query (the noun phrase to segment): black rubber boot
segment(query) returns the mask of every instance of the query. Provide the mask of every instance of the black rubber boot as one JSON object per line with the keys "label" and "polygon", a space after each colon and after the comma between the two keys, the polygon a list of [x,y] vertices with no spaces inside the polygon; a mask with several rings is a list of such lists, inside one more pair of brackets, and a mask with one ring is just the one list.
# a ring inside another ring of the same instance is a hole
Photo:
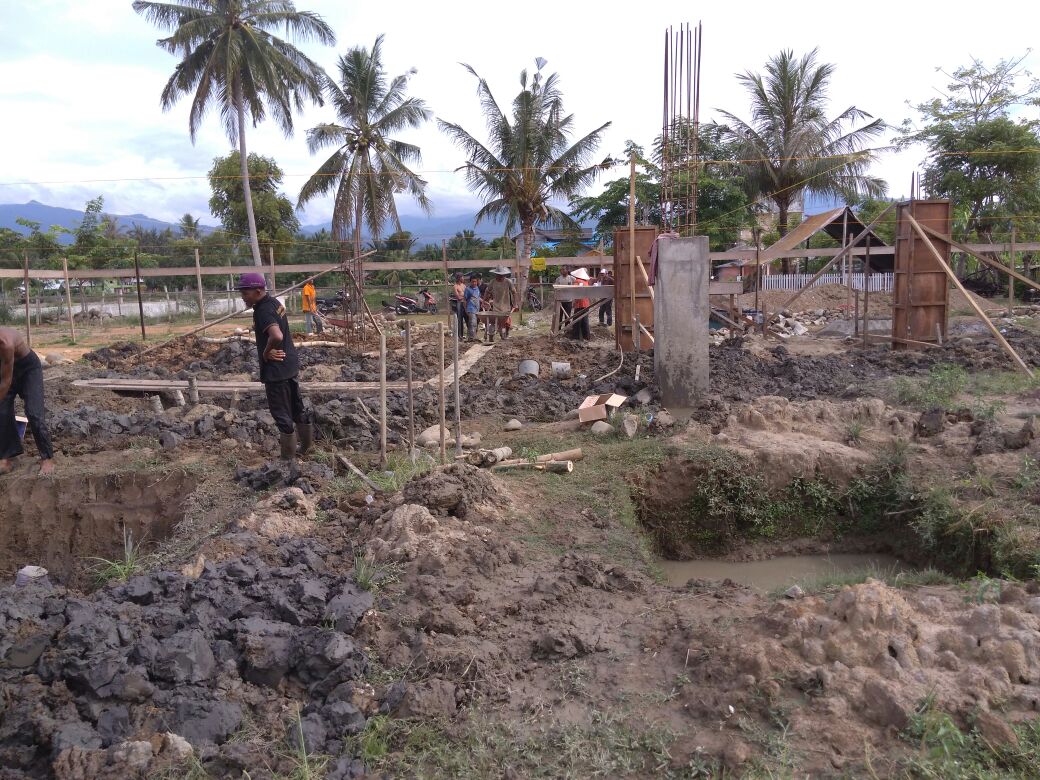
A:
{"label": "black rubber boot", "polygon": [[280,455],[282,460],[291,461],[295,459],[297,448],[297,435],[295,431],[289,434],[280,433]]}
{"label": "black rubber boot", "polygon": [[313,444],[314,438],[314,428],[313,423],[297,423],[296,427],[299,441],[299,448],[298,452],[301,457],[306,456]]}

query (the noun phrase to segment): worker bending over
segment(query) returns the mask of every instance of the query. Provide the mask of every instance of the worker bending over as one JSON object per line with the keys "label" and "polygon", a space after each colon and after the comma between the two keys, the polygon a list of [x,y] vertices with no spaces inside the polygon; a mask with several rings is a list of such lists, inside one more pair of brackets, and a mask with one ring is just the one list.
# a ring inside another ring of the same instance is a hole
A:
{"label": "worker bending over", "polygon": [[26,416],[41,459],[40,475],[49,475],[54,471],[53,453],[45,418],[43,372],[40,360],[21,333],[15,329],[0,327],[0,474],[8,473],[14,468],[10,460],[24,452],[15,417],[15,397],[20,396],[23,400]]}
{"label": "worker bending over", "polygon": [[291,460],[295,457],[298,443],[300,455],[306,455],[313,442],[314,431],[309,412],[305,411],[298,384],[299,364],[298,355],[291,336],[284,306],[278,300],[267,293],[264,276],[259,273],[246,273],[241,276],[238,287],[246,306],[252,308],[255,334],[260,366],[260,380],[264,384],[270,412],[280,433],[280,453],[282,459]]}

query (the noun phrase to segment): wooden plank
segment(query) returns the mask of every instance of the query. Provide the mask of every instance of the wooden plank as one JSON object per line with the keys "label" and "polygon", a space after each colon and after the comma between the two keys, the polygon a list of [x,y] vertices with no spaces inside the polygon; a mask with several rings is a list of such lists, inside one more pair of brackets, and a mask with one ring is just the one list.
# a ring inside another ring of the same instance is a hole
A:
{"label": "wooden plank", "polygon": [[[474,344],[458,361],[458,378],[462,377],[485,355],[496,345],[493,344]],[[426,380],[425,384],[430,386],[439,385],[442,377],[446,386],[452,385],[456,378],[454,362],[440,374]]]}
{"label": "wooden plank", "polygon": [[[109,378],[107,379],[84,379],[72,381],[73,386],[117,391],[156,392],[171,390],[187,390],[189,382],[180,380],[153,380]],[[300,382],[301,390],[312,392],[363,393],[379,392],[380,382]],[[197,386],[200,393],[260,392],[265,388],[261,382],[243,381],[214,381],[198,380]],[[388,390],[406,390],[408,386],[406,382],[387,382]],[[419,389],[424,383],[413,382],[413,389]]]}
{"label": "wooden plank", "polygon": [[709,288],[708,292],[709,296],[714,295],[743,295],[743,282],[733,282],[709,281]]}
{"label": "wooden plank", "polygon": [[930,239],[921,226],[907,210],[905,216],[909,224],[913,227],[933,256],[979,316],[1019,369],[1032,379],[1033,373],[988,317],[969,294],[955,274],[932,243]]}
{"label": "wooden plank", "polygon": [[[980,253],[973,250],[967,245],[954,241],[951,237],[945,236],[926,226],[922,226],[922,230],[931,236],[947,243],[957,250],[973,256],[981,262],[1018,280],[1035,289],[1040,290],[1040,284],[1010,268],[1002,265]],[[1012,251],[1016,251],[1022,247],[1012,244]],[[996,248],[991,251],[1000,251]]]}

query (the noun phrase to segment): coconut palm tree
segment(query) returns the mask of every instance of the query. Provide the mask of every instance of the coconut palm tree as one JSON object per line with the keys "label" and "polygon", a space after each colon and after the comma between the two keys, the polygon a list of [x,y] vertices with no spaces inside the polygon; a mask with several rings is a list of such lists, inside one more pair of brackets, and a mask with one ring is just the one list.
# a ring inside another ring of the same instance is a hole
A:
{"label": "coconut palm tree", "polygon": [[255,126],[270,113],[288,138],[293,129],[292,111],[302,109],[307,99],[321,105],[322,69],[294,46],[271,32],[282,27],[298,41],[314,39],[329,46],[335,42],[334,32],[317,13],[297,11],[292,0],[180,0],[177,4],[135,0],[132,7],[162,29],[173,34],[156,42],[159,47],[182,58],[162,92],[161,105],[168,111],[182,95],[194,93],[189,118],[189,131],[193,143],[206,111],[213,105],[218,108],[228,136],[239,148],[251,249],[255,265],[262,265],[250,192],[245,131],[247,114]]}
{"label": "coconut palm tree", "polygon": [[[861,197],[881,197],[887,189],[884,181],[865,173],[877,156],[865,145],[884,131],[884,122],[853,106],[831,119],[826,116],[828,86],[835,66],[817,63],[818,50],[814,50],[799,58],[787,49],[767,61],[765,75],[747,72],[737,77],[751,96],[751,120],[746,122],[730,112],[720,111],[726,122],[720,127],[723,139],[735,143],[740,158],[748,161],[742,166],[749,197],[770,199],[778,210],[778,230],[781,237],[787,234],[789,209],[806,192],[839,196],[849,202]],[[849,126],[864,120],[873,120],[855,129]],[[783,261],[783,272],[789,271],[789,259]]]}
{"label": "coconut palm tree", "polygon": [[[478,225],[482,219],[505,222],[504,231],[511,232],[519,226],[521,238],[517,245],[518,258],[530,256],[534,238],[534,226],[539,223],[554,227],[580,229],[580,225],[554,203],[563,203],[577,195],[614,161],[608,157],[599,163],[589,164],[609,121],[572,143],[573,115],[565,114],[558,75],[541,76],[545,61],[538,57],[534,76],[529,80],[526,69],[520,75],[521,90],[513,101],[510,118],[500,107],[486,82],[470,65],[463,65],[478,81],[477,93],[487,124],[489,143],[485,144],[458,124],[439,120],[439,126],[464,152],[468,158],[463,168],[469,186],[485,201],[475,218]],[[521,279],[520,300],[524,299],[525,280]]]}
{"label": "coconut palm tree", "polygon": [[355,254],[360,254],[362,225],[367,226],[372,240],[378,242],[383,225],[389,220],[398,232],[401,228],[395,198],[396,193],[407,192],[426,214],[431,210],[430,202],[425,192],[426,181],[409,168],[409,164],[422,162],[419,147],[393,138],[399,131],[420,126],[432,116],[422,99],[406,96],[408,83],[416,69],[388,80],[382,60],[383,35],[379,35],[370,51],[364,47],[353,47],[338,62],[339,84],[331,78],[325,78],[325,92],[336,111],[338,122],[321,124],[308,131],[308,145],[312,153],[331,146],[337,148],[302,187],[298,201],[298,208],[319,195],[334,192],[332,228],[335,240],[346,240],[348,224],[353,226]]}
{"label": "coconut palm tree", "polygon": [[178,222],[178,228],[183,238],[193,239],[197,239],[199,236],[200,218],[195,218],[189,213],[185,213]]}

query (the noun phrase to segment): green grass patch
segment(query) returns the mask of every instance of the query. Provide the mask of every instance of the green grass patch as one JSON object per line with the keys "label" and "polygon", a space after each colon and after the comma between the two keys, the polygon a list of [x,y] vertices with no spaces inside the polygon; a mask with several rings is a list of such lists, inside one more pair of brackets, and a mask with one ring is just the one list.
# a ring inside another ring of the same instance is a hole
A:
{"label": "green grass patch", "polygon": [[[929,568],[918,571],[905,571],[895,567],[886,567],[871,565],[852,569],[808,577],[794,582],[809,595],[827,595],[835,593],[848,586],[861,584],[870,579],[879,580],[892,587],[905,588],[933,585],[948,585],[954,583],[955,579],[940,571]],[[769,595],[774,598],[780,598],[792,586],[788,584],[772,590]]]}
{"label": "green grass patch", "polygon": [[929,410],[937,408],[949,409],[955,398],[968,387],[969,377],[967,371],[958,365],[952,364],[939,364],[932,367],[926,377],[897,377],[894,383],[895,397],[898,403],[923,410]]}
{"label": "green grass patch", "polygon": [[717,776],[717,765],[673,767],[669,750],[677,736],[669,730],[619,711],[608,713],[595,711],[582,723],[514,721],[499,723],[474,713],[456,723],[436,720],[390,719],[382,716],[370,719],[364,732],[353,739],[351,747],[364,759],[370,770],[388,777],[421,777],[426,779],[472,777],[573,778],[647,776],[666,778]]}
{"label": "green grass patch", "polygon": [[123,557],[112,560],[94,556],[84,559],[95,563],[90,567],[99,586],[112,582],[122,582],[144,570],[143,541],[134,542],[132,532],[124,526],[123,531]]}
{"label": "green grass patch", "polygon": [[916,710],[902,737],[918,747],[918,754],[904,762],[905,777],[932,780],[1024,780],[1036,778],[1040,764],[1040,720],[1034,719],[1013,728],[1018,738],[1018,744],[997,746],[990,743],[973,727],[963,729],[946,713],[936,708],[932,699],[926,699]]}

